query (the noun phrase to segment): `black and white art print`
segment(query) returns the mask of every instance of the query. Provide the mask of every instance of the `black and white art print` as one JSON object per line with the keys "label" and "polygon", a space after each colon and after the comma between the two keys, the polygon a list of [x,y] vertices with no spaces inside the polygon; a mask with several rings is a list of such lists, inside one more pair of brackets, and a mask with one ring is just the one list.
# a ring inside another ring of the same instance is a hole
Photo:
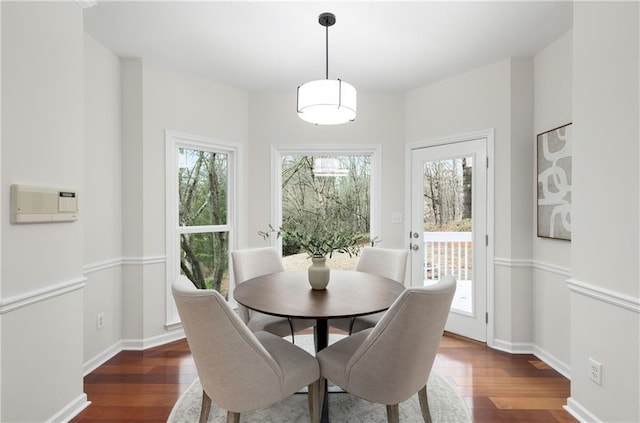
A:
{"label": "black and white art print", "polygon": [[537,236],[542,237],[567,240],[571,240],[571,206],[572,184],[572,124],[568,124],[537,135]]}

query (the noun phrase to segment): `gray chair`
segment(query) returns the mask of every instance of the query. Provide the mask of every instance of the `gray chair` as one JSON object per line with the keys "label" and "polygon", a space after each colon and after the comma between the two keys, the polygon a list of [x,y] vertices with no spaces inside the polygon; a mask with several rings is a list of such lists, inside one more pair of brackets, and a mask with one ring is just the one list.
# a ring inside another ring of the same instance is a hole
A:
{"label": "gray chair", "polygon": [[449,277],[432,286],[421,288],[411,288],[404,291],[387,311],[374,328],[367,329],[342,339],[317,353],[321,375],[346,391],[368,401],[387,405],[388,423],[395,423],[399,421],[398,404],[408,399],[417,392],[423,416],[425,422],[431,422],[428,406],[426,384],[434,361],[451,305],[456,286],[455,279]]}
{"label": "gray chair", "polygon": [[223,297],[216,290],[198,290],[186,276],[179,276],[173,284],[172,291],[187,339],[203,389],[203,397],[200,418],[201,423],[207,422],[212,400],[227,411],[227,423],[238,423],[241,413],[251,411],[274,404],[290,396],[306,385],[308,389],[310,422],[319,422],[323,393],[317,360],[305,351],[280,337],[267,332],[251,332],[241,320]]}
{"label": "gray chair", "polygon": [[[408,254],[407,250],[366,247],[362,249],[361,253],[355,268],[356,271],[370,273],[386,277],[404,285]],[[329,321],[330,326],[343,330],[351,334],[375,326],[385,312],[353,318],[334,319]]]}
{"label": "gray chair", "polygon": [[[236,250],[231,252],[235,282],[238,285],[250,279],[260,276],[284,271],[284,269],[281,258],[277,250],[272,247],[259,248]],[[316,322],[312,319],[291,319],[283,317],[273,316],[258,312],[249,309],[238,303],[238,312],[243,322],[253,331],[266,331],[281,336],[292,335],[292,341],[295,341],[294,334],[300,330],[313,327]]]}

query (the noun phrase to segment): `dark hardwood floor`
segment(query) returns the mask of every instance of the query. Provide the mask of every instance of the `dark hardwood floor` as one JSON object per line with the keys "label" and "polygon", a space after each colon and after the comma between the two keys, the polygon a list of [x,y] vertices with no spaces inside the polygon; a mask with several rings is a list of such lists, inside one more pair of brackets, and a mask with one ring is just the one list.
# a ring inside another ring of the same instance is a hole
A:
{"label": "dark hardwood floor", "polygon": [[[578,422],[562,408],[570,394],[569,381],[532,355],[513,355],[490,349],[484,344],[448,334],[444,334],[434,368],[452,382],[466,402],[476,423],[527,422]],[[198,375],[185,340],[144,351],[123,351],[85,377],[84,388],[92,404],[70,422],[74,423],[103,422],[165,422],[174,404],[180,395]]]}

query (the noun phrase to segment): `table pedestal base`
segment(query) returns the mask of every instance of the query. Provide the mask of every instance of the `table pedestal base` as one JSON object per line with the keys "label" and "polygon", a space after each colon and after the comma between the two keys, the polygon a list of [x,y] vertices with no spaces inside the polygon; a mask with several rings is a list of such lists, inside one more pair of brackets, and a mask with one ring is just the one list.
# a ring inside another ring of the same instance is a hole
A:
{"label": "table pedestal base", "polygon": [[[320,351],[328,346],[328,340],[329,336],[328,331],[328,319],[317,319],[315,328],[314,329],[314,334],[315,346],[316,352]],[[321,423],[329,423],[329,404],[328,387],[328,383],[325,379],[323,390],[324,390],[323,399],[324,397],[321,416]]]}

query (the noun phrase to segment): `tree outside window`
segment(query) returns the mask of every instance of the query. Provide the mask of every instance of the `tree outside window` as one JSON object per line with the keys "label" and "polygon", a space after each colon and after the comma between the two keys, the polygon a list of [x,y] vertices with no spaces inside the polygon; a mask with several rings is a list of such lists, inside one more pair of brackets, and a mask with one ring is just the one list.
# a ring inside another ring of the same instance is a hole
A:
{"label": "tree outside window", "polygon": [[216,289],[227,298],[228,292],[228,250],[229,246],[228,217],[228,154],[217,152],[180,148],[179,153],[178,188],[179,199],[180,265],[181,273],[188,277],[199,289]]}
{"label": "tree outside window", "polygon": [[[368,240],[370,231],[371,177],[371,155],[338,156],[286,155],[282,157],[282,220],[284,225],[297,227],[302,231],[312,228],[318,221],[327,222],[334,226],[365,235]],[[302,255],[300,246],[285,238],[282,240],[284,261],[286,265],[288,258]],[[306,268],[309,264],[301,261],[299,268]]]}

